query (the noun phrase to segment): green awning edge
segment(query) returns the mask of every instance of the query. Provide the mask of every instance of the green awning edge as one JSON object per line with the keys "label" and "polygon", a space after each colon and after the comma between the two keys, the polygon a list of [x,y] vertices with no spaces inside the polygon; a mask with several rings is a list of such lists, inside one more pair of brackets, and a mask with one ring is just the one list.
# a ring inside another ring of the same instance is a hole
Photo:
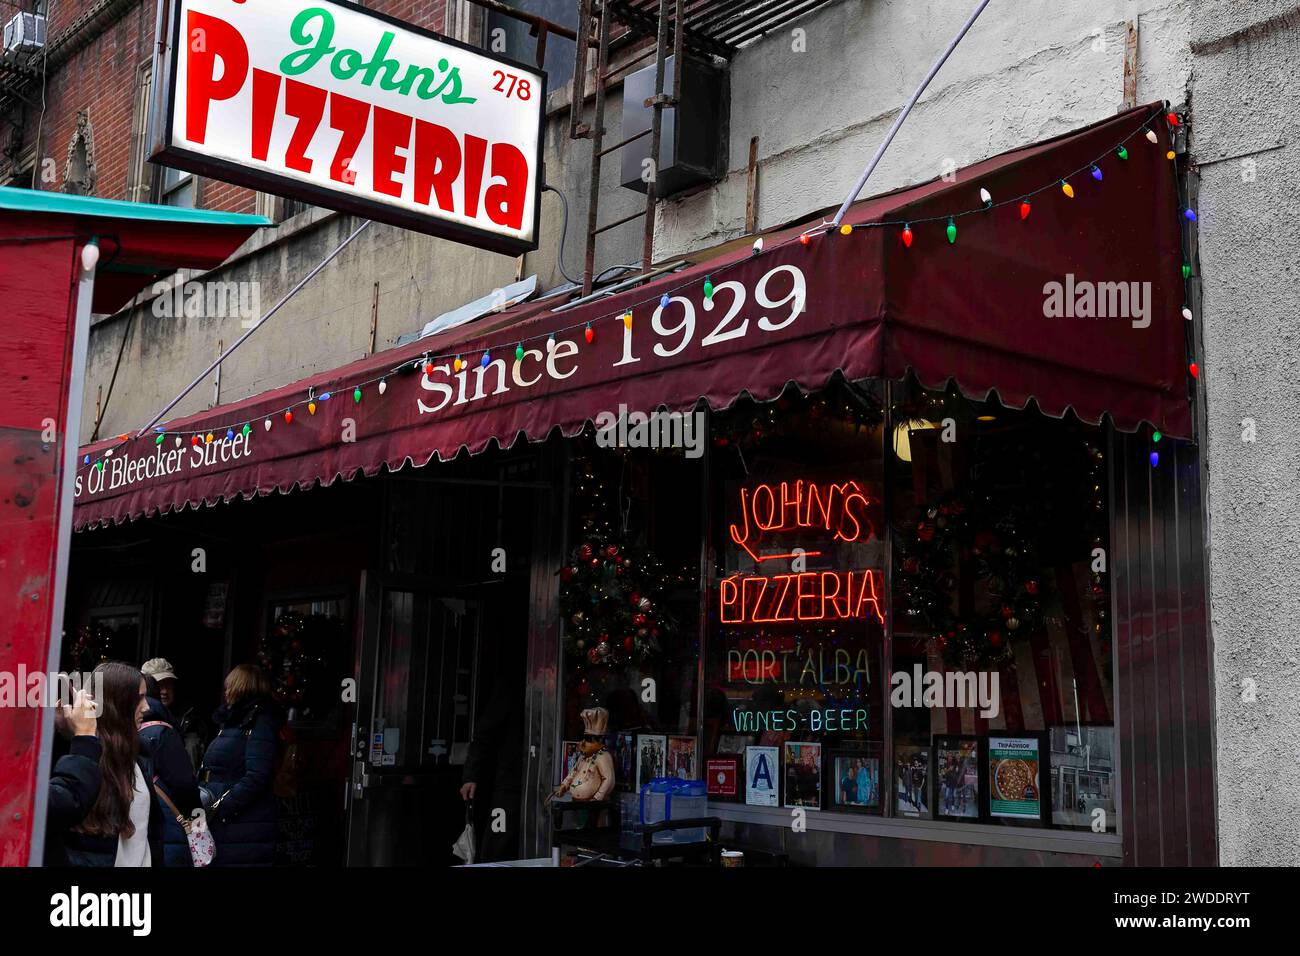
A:
{"label": "green awning edge", "polygon": [[0,211],[10,211],[107,219],[116,219],[175,224],[185,224],[257,228],[275,225],[271,220],[263,216],[123,201],[11,187],[0,187]]}

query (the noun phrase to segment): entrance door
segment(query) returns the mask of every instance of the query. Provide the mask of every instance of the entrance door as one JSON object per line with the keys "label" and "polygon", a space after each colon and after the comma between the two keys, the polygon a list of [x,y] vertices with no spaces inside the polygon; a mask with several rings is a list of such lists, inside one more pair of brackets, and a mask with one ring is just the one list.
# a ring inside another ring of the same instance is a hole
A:
{"label": "entrance door", "polygon": [[483,627],[482,596],[468,589],[405,586],[366,575],[363,639],[359,654],[358,722],[354,732],[353,770],[349,788],[348,866],[438,865],[454,861],[449,849],[465,823],[465,811],[459,795],[463,768],[473,735]]}

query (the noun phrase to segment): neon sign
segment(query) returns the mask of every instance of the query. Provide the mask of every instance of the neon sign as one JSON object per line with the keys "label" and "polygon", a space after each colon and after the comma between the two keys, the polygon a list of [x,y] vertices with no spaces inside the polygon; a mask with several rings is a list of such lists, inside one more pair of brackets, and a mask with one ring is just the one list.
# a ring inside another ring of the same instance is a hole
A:
{"label": "neon sign", "polygon": [[879,572],[871,570],[823,571],[782,574],[770,577],[736,574],[720,581],[720,621],[725,624],[736,624],[859,619],[873,616],[884,623],[879,601]]}
{"label": "neon sign", "polygon": [[[795,554],[758,555],[751,545],[751,538],[755,545],[764,532],[776,532],[802,529],[832,532],[835,540],[849,543],[870,539],[875,532],[867,516],[869,502],[862,487],[855,481],[823,485],[799,479],[774,486],[764,483],[752,489],[741,488],[742,526],[730,525],[730,537],[757,562],[794,558]],[[803,552],[810,557],[821,552]]]}

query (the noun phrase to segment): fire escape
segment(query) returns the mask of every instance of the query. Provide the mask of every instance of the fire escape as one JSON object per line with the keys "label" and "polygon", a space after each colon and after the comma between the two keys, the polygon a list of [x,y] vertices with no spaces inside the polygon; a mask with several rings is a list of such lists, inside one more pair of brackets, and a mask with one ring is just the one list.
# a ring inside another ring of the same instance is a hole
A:
{"label": "fire escape", "polygon": [[[656,202],[661,197],[659,168],[663,153],[665,111],[677,111],[679,91],[691,96],[691,83],[683,88],[683,71],[692,58],[731,60],[741,48],[825,3],[829,0],[578,0],[578,50],[595,47],[593,120],[588,124],[583,118],[589,79],[586,57],[576,56],[571,103],[570,138],[591,140],[590,198],[588,209],[582,291],[584,297],[592,293],[597,239],[603,233],[641,217],[644,221],[640,277],[648,277],[652,270]],[[642,211],[602,224],[599,219],[602,162],[605,157],[648,138],[650,142],[644,153],[649,171],[645,178],[646,203]],[[630,84],[625,84],[624,111],[641,107],[652,111],[652,120],[646,128],[606,146],[605,107],[610,81],[645,61],[653,61],[654,79],[651,95],[639,104],[626,97]],[[611,43],[613,38],[631,55],[611,69]],[[671,92],[665,91],[671,59]],[[727,151],[725,142],[720,144],[724,165]]]}

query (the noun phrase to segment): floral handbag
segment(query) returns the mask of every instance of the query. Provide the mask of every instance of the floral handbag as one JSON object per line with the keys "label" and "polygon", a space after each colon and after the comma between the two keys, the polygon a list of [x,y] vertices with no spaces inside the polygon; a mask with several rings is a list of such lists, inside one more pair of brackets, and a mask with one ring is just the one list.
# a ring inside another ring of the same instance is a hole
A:
{"label": "floral handbag", "polygon": [[155,792],[172,813],[176,821],[185,833],[193,865],[197,867],[205,867],[212,863],[216,854],[216,845],[211,833],[206,824],[206,814],[201,814],[195,819],[186,818],[162,789],[157,786],[157,776],[153,780]]}

